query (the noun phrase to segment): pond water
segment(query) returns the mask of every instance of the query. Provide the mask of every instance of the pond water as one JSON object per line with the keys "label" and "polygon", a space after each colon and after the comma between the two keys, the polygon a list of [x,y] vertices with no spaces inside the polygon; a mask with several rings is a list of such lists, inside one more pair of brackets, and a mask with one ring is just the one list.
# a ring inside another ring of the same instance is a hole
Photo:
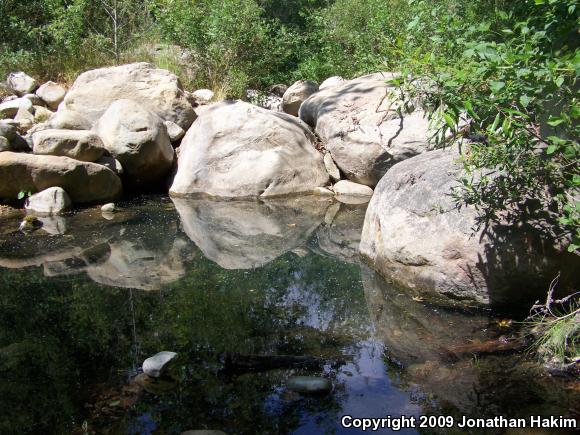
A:
{"label": "pond water", "polygon": [[[231,434],[275,434],[360,433],[341,426],[341,416],[369,417],[439,415],[482,417],[495,416],[570,415],[578,406],[578,395],[557,378],[549,377],[520,354],[476,356],[457,347],[511,335],[514,330],[500,327],[498,319],[511,313],[454,308],[425,300],[382,279],[362,264],[356,254],[366,206],[350,206],[319,198],[300,198],[263,202],[222,202],[146,197],[120,205],[120,212],[104,217],[98,208],[79,211],[69,216],[45,219],[43,228],[29,235],[16,232],[22,213],[0,218],[0,434],[75,433],[179,434],[189,429],[216,429]],[[248,356],[263,355],[311,356],[320,360],[319,366],[281,368],[259,371],[232,370],[225,362],[227,354]],[[180,353],[174,373],[178,380],[152,383],[139,376],[142,360],[164,349]],[[296,375],[326,376],[333,381],[333,393],[323,396],[301,396],[286,389],[287,378]],[[468,433],[460,429],[434,430],[408,428],[397,433]],[[485,433],[503,433],[495,429]]]}

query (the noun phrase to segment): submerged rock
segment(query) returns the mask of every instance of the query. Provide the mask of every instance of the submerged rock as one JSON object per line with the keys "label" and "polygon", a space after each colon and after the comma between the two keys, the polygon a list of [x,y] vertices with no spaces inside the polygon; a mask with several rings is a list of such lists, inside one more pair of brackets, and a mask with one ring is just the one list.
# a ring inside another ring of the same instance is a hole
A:
{"label": "submerged rock", "polygon": [[349,180],[373,187],[392,165],[431,149],[430,141],[429,121],[422,110],[401,114],[398,109],[400,105],[387,93],[394,88],[385,82],[396,75],[392,73],[379,73],[362,77],[319,91],[306,100],[300,108],[300,118],[313,127],[325,144],[326,149],[330,152],[334,161]]}
{"label": "submerged rock", "polygon": [[157,378],[161,377],[165,374],[172,363],[177,359],[178,355],[177,353],[168,351],[162,351],[151,357],[146,359],[143,363],[143,372],[147,375],[151,377]]}
{"label": "submerged rock", "polygon": [[33,195],[28,198],[25,203],[25,209],[37,213],[47,215],[57,215],[70,210],[72,206],[71,199],[64,189],[57,187],[52,187]]}
{"label": "submerged rock", "polygon": [[330,380],[326,378],[319,377],[305,376],[294,376],[289,378],[287,384],[287,388],[293,391],[303,394],[326,394],[332,392],[332,384]]}
{"label": "submerged rock", "polygon": [[219,197],[267,197],[312,192],[314,188],[324,186],[328,181],[329,177],[324,167],[322,155],[313,146],[314,138],[306,125],[299,120],[286,114],[277,113],[240,101],[225,101],[208,106],[188,132],[182,142],[177,173],[169,194],[176,196],[203,194]]}
{"label": "submerged rock", "polygon": [[42,223],[36,216],[27,215],[21,222],[19,226],[19,230],[23,232],[31,232],[36,230],[42,227]]}

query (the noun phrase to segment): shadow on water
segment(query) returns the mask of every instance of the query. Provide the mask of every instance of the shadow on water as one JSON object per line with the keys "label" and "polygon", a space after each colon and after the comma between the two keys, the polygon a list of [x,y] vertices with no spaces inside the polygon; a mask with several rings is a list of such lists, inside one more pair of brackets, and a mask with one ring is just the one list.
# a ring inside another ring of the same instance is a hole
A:
{"label": "shadow on water", "polygon": [[[443,412],[457,416],[567,414],[576,395],[555,386],[557,380],[536,378],[535,366],[519,360],[519,355],[474,356],[453,354],[454,346],[486,340],[511,331],[500,330],[488,312],[457,312],[414,299],[404,289],[394,288],[358,262],[357,250],[365,209],[312,198],[249,202],[224,202],[151,198],[123,207],[107,220],[94,208],[63,217],[29,236],[16,233],[19,217],[0,222],[0,433],[178,433],[190,429],[216,429],[239,434],[274,433],[354,433],[339,426],[342,415],[379,417]],[[225,373],[221,354],[249,355],[308,355],[324,362],[319,368],[284,368],[259,372]],[[178,381],[149,383],[139,374],[142,360],[161,350],[173,350],[181,354],[174,373]],[[330,395],[319,397],[300,396],[285,389],[289,376],[301,375],[328,376],[335,387]],[[398,433],[418,433],[411,428]]]}

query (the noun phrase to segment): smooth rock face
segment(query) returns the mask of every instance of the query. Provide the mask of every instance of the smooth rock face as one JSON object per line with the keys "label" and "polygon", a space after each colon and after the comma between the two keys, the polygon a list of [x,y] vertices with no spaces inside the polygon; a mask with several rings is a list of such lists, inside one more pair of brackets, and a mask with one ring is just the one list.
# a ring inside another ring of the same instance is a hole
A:
{"label": "smooth rock face", "polygon": [[[393,166],[378,185],[367,210],[360,248],[363,257],[381,274],[412,289],[486,304],[500,304],[516,301],[520,293],[529,297],[537,290],[542,295],[559,268],[565,273],[564,261],[548,241],[541,239],[529,222],[527,228],[520,228],[515,225],[492,225],[474,230],[478,214],[474,208],[465,206],[457,211],[450,193],[462,171],[462,165],[456,162],[459,156],[456,148],[425,153]],[[577,259],[572,264],[579,266]]]}
{"label": "smooth rock face", "polygon": [[116,207],[114,203],[107,203],[101,207],[101,211],[104,213],[112,213],[116,211]]}
{"label": "smooth rock face", "polygon": [[35,194],[34,194],[27,199],[25,205],[26,210],[45,215],[58,215],[71,209],[72,203],[69,196],[64,189],[57,187],[52,187]]}
{"label": "smooth rock face", "polygon": [[31,93],[38,87],[37,81],[23,72],[15,72],[9,74],[6,81],[8,86],[13,90],[19,95],[23,95]]}
{"label": "smooth rock face", "polygon": [[373,194],[373,190],[369,187],[365,185],[354,183],[350,181],[346,180],[341,180],[334,185],[333,189],[337,196],[349,196],[366,197],[370,198]]}
{"label": "smooth rock face", "polygon": [[13,120],[18,123],[18,130],[23,134],[29,131],[33,127],[34,123],[34,108],[30,109],[21,106],[18,111]]}
{"label": "smooth rock face", "polygon": [[168,71],[156,68],[148,63],[135,63],[126,65],[93,70],[83,73],[78,77],[65,97],[63,106],[59,110],[70,110],[80,113],[92,123],[96,122],[105,112],[114,101],[122,99],[132,99],[143,108],[151,111],[164,120],[173,121],[185,130],[191,125],[196,116],[193,108],[187,99],[177,77]]}
{"label": "smooth rock face", "polygon": [[319,90],[321,90],[329,88],[340,85],[346,81],[345,79],[339,76],[332,76],[323,81],[320,85]]}
{"label": "smooth rock face", "polygon": [[251,201],[239,200],[233,201],[181,198],[172,198],[181,219],[184,232],[199,247],[206,257],[226,269],[250,269],[262,266],[289,251],[303,245],[322,222],[329,204],[325,198],[310,196],[294,196],[289,198],[268,199],[261,201]]}
{"label": "smooth rock face", "polygon": [[124,171],[122,166],[120,162],[114,158],[110,156],[102,156],[101,158],[95,161],[95,163],[102,165],[108,168],[113,171],[113,172],[119,176],[121,176],[122,175]]}
{"label": "smooth rock face", "polygon": [[240,101],[224,101],[207,107],[187,133],[182,142],[177,174],[170,190],[172,196],[203,194],[219,197],[268,197],[308,192],[327,183],[329,177],[324,167],[322,155],[314,148],[312,136],[307,126],[295,118],[285,114],[277,113]]}
{"label": "smooth rock face", "polygon": [[282,103],[282,109],[284,112],[294,116],[298,116],[299,110],[302,103],[312,95],[318,92],[319,88],[317,82],[306,80],[301,80],[296,82],[286,90],[283,96]]}
{"label": "smooth rock face", "polygon": [[66,156],[80,161],[95,162],[103,156],[104,151],[104,146],[100,138],[94,133],[90,131],[74,130],[61,130],[49,129],[34,133],[32,137],[33,143],[33,152],[36,154],[60,156]]}
{"label": "smooth rock face", "polygon": [[279,97],[283,97],[284,93],[288,90],[288,86],[284,84],[277,84],[268,88],[268,92],[274,95]]}
{"label": "smooth rock face", "polygon": [[148,187],[160,182],[167,176],[172,166],[174,158],[174,152],[163,120],[140,104],[132,100],[118,100],[112,104],[95,126],[94,130],[102,140],[106,150],[122,164],[127,182],[134,187]]}
{"label": "smooth rock face", "polygon": [[85,116],[78,112],[70,110],[62,109],[57,112],[50,118],[49,122],[51,127],[55,129],[74,130],[89,130],[92,128],[92,124]]}
{"label": "smooth rock face", "polygon": [[349,180],[373,187],[392,165],[430,149],[429,136],[429,122],[422,110],[417,110],[401,117],[397,111],[397,105],[390,97],[385,97],[390,87],[384,81],[395,76],[393,73],[378,73],[351,80],[320,91],[309,98],[301,105],[300,118],[312,126],[325,143],[325,147],[331,154],[335,162]]}
{"label": "smooth rock face", "polygon": [[0,156],[0,198],[15,199],[21,191],[28,192],[38,192],[54,186],[63,188],[69,195],[73,203],[83,204],[109,201],[117,199],[122,194],[122,187],[120,179],[106,167],[92,163],[85,162],[63,157],[7,152],[2,152]]}
{"label": "smooth rock face", "polygon": [[330,176],[333,181],[339,181],[341,177],[340,172],[338,168],[334,162],[330,153],[326,153],[324,156],[324,161],[325,167]]}
{"label": "smooth rock face", "polygon": [[214,92],[208,89],[200,89],[193,92],[192,93],[193,98],[194,98],[197,103],[197,104],[204,105],[209,104],[210,102],[214,97]]}
{"label": "smooth rock face", "polygon": [[20,108],[24,108],[26,110],[31,111],[33,110],[33,106],[32,102],[28,99],[24,98],[19,98],[11,100],[0,103],[0,116],[7,118],[14,118],[18,112]]}
{"label": "smooth rock face", "polygon": [[54,82],[50,81],[40,86],[37,90],[36,93],[51,109],[56,110],[62,101],[63,101],[66,94],[66,89],[60,85]]}
{"label": "smooth rock face", "polygon": [[332,384],[330,380],[326,378],[309,376],[293,376],[288,379],[287,385],[288,389],[299,393],[308,394],[324,394],[329,393],[332,389]]}
{"label": "smooth rock face", "polygon": [[170,363],[174,361],[177,358],[178,354],[174,352],[162,351],[151,357],[146,359],[143,363],[143,372],[149,376],[157,378],[162,376],[162,375],[167,369]]}

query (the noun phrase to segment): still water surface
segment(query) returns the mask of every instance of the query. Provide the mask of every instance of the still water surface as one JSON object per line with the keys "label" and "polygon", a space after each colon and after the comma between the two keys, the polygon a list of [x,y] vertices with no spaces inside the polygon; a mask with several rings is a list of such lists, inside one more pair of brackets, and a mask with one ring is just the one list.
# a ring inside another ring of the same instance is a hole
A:
{"label": "still water surface", "polygon": [[[479,355],[457,352],[457,346],[487,341],[514,332],[499,327],[498,313],[466,309],[458,310],[422,300],[411,292],[388,283],[362,264],[356,254],[366,207],[341,205],[316,197],[264,202],[219,202],[146,197],[122,205],[119,213],[103,217],[98,209],[88,209],[60,218],[44,218],[44,227],[29,236],[16,232],[21,214],[0,218],[0,434],[49,433],[177,434],[190,429],[218,429],[230,434],[277,434],[360,433],[340,426],[342,415],[374,417],[438,414],[479,417],[493,416],[524,417],[537,414],[570,416],[579,397],[519,355]],[[320,367],[300,368],[292,367],[260,371],[231,371],[224,364],[226,354],[254,355],[305,355],[320,359]],[[173,350],[181,355],[174,373],[180,382],[148,383],[139,376],[142,360],[162,350]],[[293,375],[327,376],[333,381],[334,391],[328,396],[304,397],[285,389],[286,380]],[[431,430],[406,429],[397,433],[467,433],[460,430]]]}

